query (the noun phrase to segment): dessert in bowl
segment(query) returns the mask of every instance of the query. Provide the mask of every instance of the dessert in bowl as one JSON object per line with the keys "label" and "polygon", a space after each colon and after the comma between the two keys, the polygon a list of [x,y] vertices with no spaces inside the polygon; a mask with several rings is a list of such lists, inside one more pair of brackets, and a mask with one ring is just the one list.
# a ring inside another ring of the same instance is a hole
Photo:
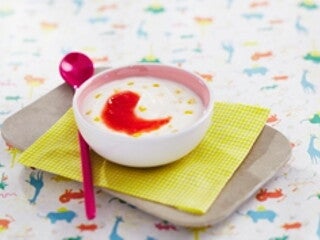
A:
{"label": "dessert in bowl", "polygon": [[107,160],[123,165],[134,167],[153,167],[169,163],[180,159],[192,151],[202,140],[211,124],[211,118],[213,111],[213,96],[211,90],[200,76],[176,67],[159,64],[138,64],[106,70],[90,78],[77,89],[73,99],[73,109],[77,125],[82,135],[92,149]]}

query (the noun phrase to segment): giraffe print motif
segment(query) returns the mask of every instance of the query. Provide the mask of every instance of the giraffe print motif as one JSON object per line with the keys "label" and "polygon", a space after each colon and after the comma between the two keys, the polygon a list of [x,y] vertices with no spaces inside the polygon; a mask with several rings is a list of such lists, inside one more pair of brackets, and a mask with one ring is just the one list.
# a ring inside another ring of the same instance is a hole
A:
{"label": "giraffe print motif", "polygon": [[310,72],[308,70],[304,70],[302,75],[301,80],[300,82],[302,86],[305,93],[315,93],[315,88],[314,84],[310,82],[307,78],[307,74]]}
{"label": "giraffe print motif", "polygon": [[34,196],[30,199],[29,198],[29,202],[32,204],[35,204],[37,199],[40,192],[40,191],[44,185],[43,178],[43,172],[39,171],[37,173],[33,172],[31,172],[29,176],[29,180],[26,180],[29,184],[35,188]]}
{"label": "giraffe print motif", "polygon": [[308,153],[310,157],[313,164],[317,164],[320,159],[320,150],[315,147],[315,140],[319,138],[316,135],[312,134],[311,133],[310,137],[307,153]]}

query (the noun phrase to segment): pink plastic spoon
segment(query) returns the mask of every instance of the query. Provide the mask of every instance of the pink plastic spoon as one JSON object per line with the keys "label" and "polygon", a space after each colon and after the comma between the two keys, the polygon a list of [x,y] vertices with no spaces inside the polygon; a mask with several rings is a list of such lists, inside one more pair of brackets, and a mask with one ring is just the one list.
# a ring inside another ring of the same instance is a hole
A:
{"label": "pink plastic spoon", "polygon": [[[65,81],[76,90],[79,86],[93,75],[94,69],[92,61],[85,55],[81,53],[77,52],[73,52],[66,55],[61,61],[59,67],[60,74]],[[79,131],[78,133],[79,143],[81,159],[82,171],[84,194],[86,215],[89,220],[95,218],[96,212],[95,200],[91,166],[89,146],[83,138]]]}

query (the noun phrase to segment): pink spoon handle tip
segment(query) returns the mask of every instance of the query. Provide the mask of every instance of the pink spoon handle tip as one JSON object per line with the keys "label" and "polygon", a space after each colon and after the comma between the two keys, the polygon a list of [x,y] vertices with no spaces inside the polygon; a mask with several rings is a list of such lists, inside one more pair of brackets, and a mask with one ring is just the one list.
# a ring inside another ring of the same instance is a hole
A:
{"label": "pink spoon handle tip", "polygon": [[79,131],[78,135],[80,147],[81,160],[82,162],[81,167],[82,165],[82,170],[84,194],[85,203],[86,215],[89,220],[95,218],[96,213],[95,202],[94,190],[92,178],[92,171],[91,167],[90,154],[89,147],[85,140],[83,138]]}

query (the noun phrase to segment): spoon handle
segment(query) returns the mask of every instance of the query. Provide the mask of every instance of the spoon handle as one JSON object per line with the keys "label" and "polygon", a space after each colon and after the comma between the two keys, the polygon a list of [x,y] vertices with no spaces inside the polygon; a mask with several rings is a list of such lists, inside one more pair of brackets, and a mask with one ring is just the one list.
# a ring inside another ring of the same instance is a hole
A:
{"label": "spoon handle", "polygon": [[89,220],[95,218],[96,213],[95,202],[94,190],[92,178],[92,174],[90,156],[89,146],[83,138],[80,132],[78,132],[79,143],[80,149],[81,161],[82,171],[83,181],[84,195],[85,205],[86,215]]}

